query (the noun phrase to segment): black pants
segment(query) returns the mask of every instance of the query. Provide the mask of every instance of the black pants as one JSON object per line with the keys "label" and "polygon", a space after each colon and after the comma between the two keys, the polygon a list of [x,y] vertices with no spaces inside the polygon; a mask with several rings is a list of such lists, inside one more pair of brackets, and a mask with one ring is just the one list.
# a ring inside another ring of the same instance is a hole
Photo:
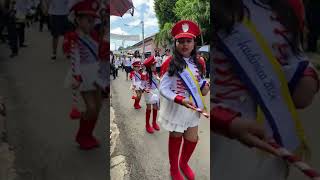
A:
{"label": "black pants", "polygon": [[23,23],[9,23],[7,27],[8,29],[8,37],[9,43],[12,53],[18,53],[18,48],[22,45],[24,44],[25,38],[25,24]]}
{"label": "black pants", "polygon": [[43,31],[43,27],[45,23],[46,24],[49,31],[50,29],[49,16],[47,15],[45,15],[41,13],[40,15],[40,19],[39,24],[40,24],[39,29],[41,31]]}
{"label": "black pants", "polygon": [[9,23],[7,26],[8,33],[8,37],[9,45],[11,49],[12,53],[18,53],[18,35],[17,28],[15,23]]}
{"label": "black pants", "polygon": [[118,78],[118,68],[114,68],[113,72],[113,76],[115,80],[117,76]]}

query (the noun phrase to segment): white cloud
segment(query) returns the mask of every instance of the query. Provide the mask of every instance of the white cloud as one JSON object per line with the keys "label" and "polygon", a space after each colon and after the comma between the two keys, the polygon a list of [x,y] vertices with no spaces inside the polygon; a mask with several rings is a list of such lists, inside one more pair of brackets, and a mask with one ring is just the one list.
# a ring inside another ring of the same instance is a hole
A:
{"label": "white cloud", "polygon": [[140,24],[141,20],[140,19],[136,19],[134,20],[129,22],[128,25],[131,26],[136,26]]}
{"label": "white cloud", "polygon": [[149,18],[145,18],[144,23],[145,24],[145,28],[150,27],[158,27],[158,19],[155,17],[147,17]]}
{"label": "white cloud", "polygon": [[111,29],[110,33],[119,34],[123,35],[127,35],[129,34],[125,31],[120,28],[122,27],[118,27],[114,29]]}
{"label": "white cloud", "polygon": [[[133,0],[133,3],[134,7],[138,7],[146,3],[146,1],[146,0]],[[150,1],[148,0],[147,0],[147,2]]]}
{"label": "white cloud", "polygon": [[117,19],[118,21],[118,17],[115,16],[111,16],[110,19],[110,23],[112,23],[116,21]]}

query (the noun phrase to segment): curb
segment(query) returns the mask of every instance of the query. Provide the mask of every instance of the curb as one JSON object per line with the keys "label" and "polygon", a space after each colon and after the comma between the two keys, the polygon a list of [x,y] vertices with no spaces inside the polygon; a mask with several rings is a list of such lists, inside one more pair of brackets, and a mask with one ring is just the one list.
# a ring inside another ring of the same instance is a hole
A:
{"label": "curb", "polygon": [[126,175],[129,174],[128,167],[125,156],[120,155],[113,157],[112,156],[113,152],[114,153],[118,138],[120,133],[116,123],[115,122],[115,111],[111,105],[110,108],[110,157],[112,157],[110,163],[110,168],[111,168],[110,172],[111,178],[113,180],[124,180]]}

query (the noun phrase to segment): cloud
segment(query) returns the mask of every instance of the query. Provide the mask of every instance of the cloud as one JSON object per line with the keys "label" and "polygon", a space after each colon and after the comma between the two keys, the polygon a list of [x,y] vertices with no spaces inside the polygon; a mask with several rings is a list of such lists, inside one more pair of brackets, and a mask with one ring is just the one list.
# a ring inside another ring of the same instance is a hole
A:
{"label": "cloud", "polygon": [[[133,3],[134,7],[136,7],[136,8],[146,3],[146,1],[146,0],[134,0]],[[147,2],[150,1],[148,0],[147,0]]]}
{"label": "cloud", "polygon": [[136,26],[140,24],[141,20],[140,19],[136,19],[134,20],[129,22],[128,25],[131,26]]}
{"label": "cloud", "polygon": [[110,33],[119,34],[123,35],[127,35],[129,34],[125,31],[120,28],[122,27],[118,27],[114,29],[111,29]]}
{"label": "cloud", "polygon": [[147,17],[149,18],[145,18],[144,22],[145,26],[145,28],[152,27],[158,27],[158,19],[155,17]]}
{"label": "cloud", "polygon": [[116,21],[117,19],[118,21],[118,17],[115,16],[111,16],[110,19],[110,23],[112,23]]}

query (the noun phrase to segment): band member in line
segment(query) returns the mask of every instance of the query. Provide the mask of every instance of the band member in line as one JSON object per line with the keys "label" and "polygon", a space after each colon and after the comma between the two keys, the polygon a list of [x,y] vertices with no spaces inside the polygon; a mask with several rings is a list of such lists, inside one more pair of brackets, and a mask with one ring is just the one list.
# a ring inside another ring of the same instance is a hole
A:
{"label": "band member in line", "polygon": [[132,96],[132,99],[134,99],[134,108],[137,109],[141,109],[140,102],[143,91],[142,81],[141,60],[138,58],[134,58],[132,64],[133,71],[130,72],[130,78],[132,82],[131,87],[131,88],[134,92],[136,94]]}
{"label": "band member in line", "polygon": [[93,131],[96,125],[101,106],[101,87],[98,86],[100,64],[99,51],[99,38],[93,33],[95,20],[99,17],[97,13],[99,8],[99,4],[97,1],[85,0],[77,3],[69,10],[74,14],[76,27],[72,37],[70,35],[71,47],[70,52],[72,74],[72,88],[79,90],[86,106],[86,112],[81,113],[80,124],[76,137],[76,142],[79,143],[81,149],[88,150],[99,146],[99,142],[93,135]]}
{"label": "band member in line", "polygon": [[[143,63],[146,68],[146,72],[143,75],[143,79],[142,83],[144,88],[144,95],[146,103],[146,131],[151,134],[155,131],[153,130],[159,131],[160,129],[156,121],[157,120],[157,116],[160,105],[159,81],[160,80],[158,74],[156,70],[156,64],[157,62],[154,56],[151,56]],[[149,122],[151,113],[151,112],[153,109],[153,116],[152,127]]]}
{"label": "band member in line", "polygon": [[[188,164],[189,160],[193,153],[198,141],[198,128],[200,121],[200,113],[192,109],[197,108],[204,110],[206,109],[203,95],[204,97],[209,91],[209,85],[204,78],[204,66],[196,57],[196,37],[201,34],[198,25],[191,21],[182,20],[176,23],[172,30],[175,45],[173,57],[165,62],[162,66],[163,75],[160,84],[160,92],[163,97],[161,103],[161,108],[159,112],[159,121],[163,128],[169,131],[169,151],[170,173],[173,180],[182,180],[184,179],[180,172],[179,167],[187,178],[191,180],[195,180],[195,173]],[[179,157],[182,140],[183,142],[180,158]]]}

